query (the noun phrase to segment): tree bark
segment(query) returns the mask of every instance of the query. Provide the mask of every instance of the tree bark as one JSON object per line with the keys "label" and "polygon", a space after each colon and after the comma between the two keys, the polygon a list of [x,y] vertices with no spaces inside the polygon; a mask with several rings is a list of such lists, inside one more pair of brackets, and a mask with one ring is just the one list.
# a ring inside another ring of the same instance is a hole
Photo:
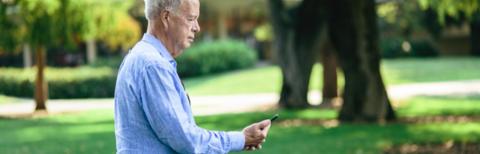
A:
{"label": "tree bark", "polygon": [[281,107],[290,108],[305,108],[310,106],[307,100],[308,87],[311,72],[314,62],[314,56],[313,51],[316,46],[315,42],[318,42],[320,31],[323,25],[324,20],[322,18],[323,9],[321,9],[323,0],[304,0],[300,6],[291,10],[286,9],[282,0],[270,0],[269,5],[272,17],[271,18],[274,32],[275,32],[274,50],[276,51],[276,60],[281,68],[283,77],[282,86],[279,103]]}
{"label": "tree bark", "polygon": [[23,56],[24,68],[30,68],[32,66],[32,62],[31,49],[29,44],[27,43],[26,42],[23,46]]}
{"label": "tree bark", "polygon": [[480,56],[480,13],[476,13],[476,14],[470,23],[470,31],[471,29],[470,36],[471,54],[475,56]]}
{"label": "tree bark", "polygon": [[225,15],[221,13],[217,14],[219,15],[217,23],[218,28],[219,26],[218,33],[218,38],[223,39],[229,38],[228,37],[228,30],[226,26],[227,22],[226,24],[227,19],[226,15]]}
{"label": "tree bark", "polygon": [[41,46],[37,46],[39,47],[36,47],[36,59],[37,71],[35,91],[35,98],[36,106],[35,111],[46,110],[46,101],[48,97],[48,86],[46,81],[45,80],[44,76],[45,59],[46,55],[45,48]]}
{"label": "tree bark", "polygon": [[94,39],[90,39],[86,41],[87,51],[87,61],[90,65],[91,64],[96,61],[97,57],[97,53],[96,42]]}
{"label": "tree bark", "polygon": [[338,97],[337,76],[337,59],[330,43],[326,42],[322,48],[321,54],[322,53],[321,59],[322,57],[323,76],[322,100],[323,99],[322,103],[330,103],[330,99],[331,100],[337,97]]}
{"label": "tree bark", "polygon": [[329,31],[332,42],[337,52],[340,64],[345,76],[345,86],[343,96],[343,105],[339,115],[339,121],[362,121],[371,122],[395,119],[395,115],[389,101],[382,79],[380,72],[380,56],[378,44],[378,31],[376,19],[375,4],[375,0],[336,0],[334,1],[329,1],[330,5],[329,9]]}

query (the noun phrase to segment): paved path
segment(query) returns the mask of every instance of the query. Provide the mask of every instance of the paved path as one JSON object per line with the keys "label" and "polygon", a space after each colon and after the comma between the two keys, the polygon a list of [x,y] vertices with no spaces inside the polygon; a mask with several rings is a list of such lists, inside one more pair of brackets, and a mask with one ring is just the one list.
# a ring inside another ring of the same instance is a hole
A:
{"label": "paved path", "polygon": [[[217,96],[191,96],[193,111],[195,115],[206,115],[226,113],[235,113],[249,111],[260,111],[269,109],[275,106],[279,98],[278,94],[274,93],[264,93],[262,94],[247,94],[239,95]],[[437,82],[433,83],[424,83],[388,86],[389,97],[394,100],[400,100],[415,96],[421,96],[426,95],[430,96],[441,95],[480,95],[480,80],[470,80],[466,81]],[[77,112],[100,109],[113,109],[113,99],[90,99],[64,100],[58,99],[60,100],[49,100],[47,106],[50,113]],[[33,112],[34,106],[33,100],[29,99],[21,99],[14,103],[4,103],[0,104],[0,116],[16,116],[27,115]],[[321,99],[320,92],[314,91],[309,93],[309,102],[320,102]]]}

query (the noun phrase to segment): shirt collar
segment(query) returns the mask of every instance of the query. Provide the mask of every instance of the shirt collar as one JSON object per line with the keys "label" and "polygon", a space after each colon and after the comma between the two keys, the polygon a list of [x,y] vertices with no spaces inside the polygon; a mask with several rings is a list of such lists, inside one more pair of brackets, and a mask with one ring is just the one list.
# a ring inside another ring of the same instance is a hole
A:
{"label": "shirt collar", "polygon": [[176,62],[172,56],[167,50],[161,41],[156,38],[151,34],[147,33],[145,33],[142,39],[144,41],[154,46],[157,51],[167,60],[176,68]]}

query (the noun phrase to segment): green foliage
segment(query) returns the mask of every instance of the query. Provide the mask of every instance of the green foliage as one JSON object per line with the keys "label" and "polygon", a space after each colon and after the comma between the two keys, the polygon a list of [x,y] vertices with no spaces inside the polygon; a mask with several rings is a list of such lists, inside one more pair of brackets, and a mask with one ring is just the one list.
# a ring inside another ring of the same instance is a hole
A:
{"label": "green foliage", "polygon": [[20,11],[22,19],[26,23],[27,37],[28,42],[32,43],[33,46],[44,45],[49,45],[54,43],[58,38],[58,32],[55,26],[62,20],[55,15],[61,6],[60,0],[25,0],[19,2]]}
{"label": "green foliage", "polygon": [[407,2],[403,1],[389,1],[378,5],[377,9],[377,13],[380,20],[379,21],[383,24],[388,27],[382,27],[383,25],[379,26],[384,31],[389,31],[389,29],[393,29],[393,31],[399,32],[400,35],[405,36],[409,36],[414,31],[416,31],[422,28],[422,23],[423,19],[422,19],[424,12],[423,13],[416,2],[410,1]]}
{"label": "green foliage", "polygon": [[13,1],[12,3],[0,2],[0,14],[1,12],[0,19],[0,35],[0,48],[0,52],[2,52],[2,49],[8,51],[14,50],[21,41],[23,35],[21,28],[18,27],[18,22],[21,22],[15,19],[19,15],[16,7],[14,7]]}
{"label": "green foliage", "polygon": [[177,58],[178,66],[178,71],[181,77],[186,77],[197,76],[201,75],[214,73],[221,72],[249,67],[253,66],[256,61],[256,56],[254,50],[249,47],[244,43],[240,41],[230,40],[220,40],[222,41],[210,42],[202,42],[193,46],[185,51],[181,56]]}
{"label": "green foliage", "polygon": [[73,23],[78,25],[80,37],[84,40],[103,40],[109,47],[126,49],[134,44],[139,39],[141,31],[139,24],[128,15],[128,9],[132,7],[134,1],[130,0],[100,0],[102,1],[94,0],[85,0],[79,1],[71,0],[73,11],[71,15],[76,18],[69,17]]}
{"label": "green foliage", "polygon": [[458,18],[462,15],[464,15],[469,19],[471,20],[475,13],[479,12],[480,10],[480,1],[478,0],[417,0],[420,5],[422,9],[426,9],[430,8],[436,11],[438,15],[438,19],[441,23],[445,23],[445,20],[447,16]]}
{"label": "green foliage", "polygon": [[[83,67],[79,68],[46,68],[46,79],[49,85],[49,98],[86,98],[109,97],[113,97],[116,77],[116,72],[109,68],[104,67],[102,68],[96,68]],[[2,68],[0,71],[3,74],[0,74],[0,93],[13,96],[22,97],[32,97],[34,90],[34,80],[36,71],[34,67],[26,70],[13,68]]]}
{"label": "green foliage", "polygon": [[[121,42],[131,46],[133,40],[138,40],[140,31],[137,24],[128,20],[127,26],[128,30],[122,30],[119,22],[126,21],[128,10],[134,2],[130,0],[125,1],[121,0],[48,0],[9,0],[0,2],[0,26],[2,36],[0,36],[0,46],[6,50],[12,50],[16,48],[22,43],[31,43],[34,47],[39,45],[44,46],[64,45],[70,47],[74,46],[80,41],[102,38],[108,42],[118,46],[118,41],[111,41],[111,35],[122,36],[117,38],[122,38]],[[125,35],[129,36],[127,41]]]}
{"label": "green foliage", "polygon": [[378,5],[377,13],[379,17],[381,31],[389,33],[396,33],[394,34],[409,38],[413,32],[418,32],[427,31],[435,38],[439,38],[443,28],[449,25],[461,25],[468,21],[474,21],[480,12],[479,4],[480,0],[418,0],[414,1],[387,1]]}
{"label": "green foliage", "polygon": [[23,0],[21,1],[4,1],[0,2],[0,29],[2,29],[2,37],[0,37],[0,43],[5,50],[10,50],[18,46],[22,42],[30,42],[33,46],[42,45],[48,45],[55,42],[55,36],[58,34],[54,26],[58,24],[59,18],[55,17],[54,15],[60,7],[60,2],[57,0]]}
{"label": "green foliage", "polygon": [[119,15],[118,20],[119,20],[114,26],[110,27],[108,27],[109,30],[101,34],[99,37],[102,41],[106,43],[110,48],[115,49],[119,48],[123,51],[125,51],[129,48],[135,45],[135,44],[139,39],[141,34],[141,30],[140,26],[137,21],[135,21],[132,17],[127,14],[124,13]]}

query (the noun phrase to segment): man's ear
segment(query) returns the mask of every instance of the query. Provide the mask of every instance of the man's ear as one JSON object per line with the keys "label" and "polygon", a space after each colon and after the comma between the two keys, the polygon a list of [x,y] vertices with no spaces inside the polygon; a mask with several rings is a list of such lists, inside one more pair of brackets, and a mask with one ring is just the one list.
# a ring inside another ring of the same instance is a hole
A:
{"label": "man's ear", "polygon": [[170,20],[170,11],[165,10],[161,12],[159,17],[162,19],[160,20],[162,25],[163,25],[164,28],[168,28],[168,23]]}

